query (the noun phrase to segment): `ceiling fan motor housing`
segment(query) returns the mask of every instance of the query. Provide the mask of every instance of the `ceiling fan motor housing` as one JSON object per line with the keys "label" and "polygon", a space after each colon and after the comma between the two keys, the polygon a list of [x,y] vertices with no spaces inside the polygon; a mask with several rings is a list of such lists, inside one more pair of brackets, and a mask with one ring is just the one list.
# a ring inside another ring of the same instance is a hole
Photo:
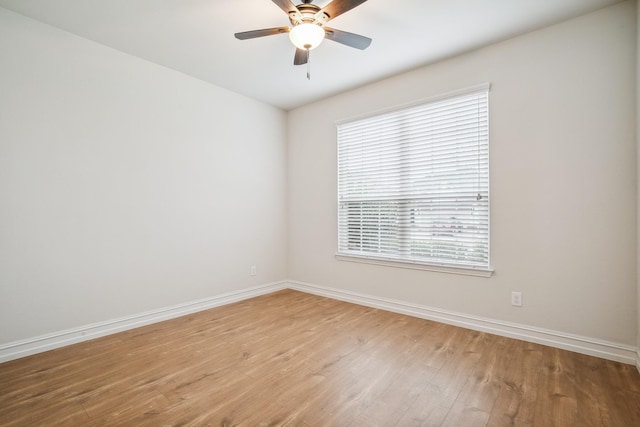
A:
{"label": "ceiling fan motor housing", "polygon": [[292,25],[295,26],[304,23],[310,23],[315,24],[321,26],[325,24],[329,18],[329,17],[325,12],[321,12],[321,8],[317,6],[310,3],[304,3],[295,7],[299,10],[296,12],[289,12],[289,18]]}

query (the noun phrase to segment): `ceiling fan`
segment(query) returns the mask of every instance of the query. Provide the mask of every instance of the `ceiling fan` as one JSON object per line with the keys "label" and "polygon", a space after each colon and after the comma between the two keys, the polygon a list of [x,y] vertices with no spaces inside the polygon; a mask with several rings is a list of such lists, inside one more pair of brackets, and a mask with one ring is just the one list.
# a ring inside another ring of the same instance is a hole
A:
{"label": "ceiling fan", "polygon": [[[290,39],[296,48],[294,59],[294,65],[309,64],[309,51],[319,46],[325,38],[357,49],[364,50],[371,44],[372,39],[360,35],[324,26],[329,21],[363,3],[368,0],[333,0],[323,8],[313,4],[313,0],[302,0],[301,4],[295,5],[289,0],[271,0],[288,15],[292,27],[285,26],[235,33],[237,39],[243,40],[272,35],[288,33]],[[306,78],[310,78],[308,69]]]}

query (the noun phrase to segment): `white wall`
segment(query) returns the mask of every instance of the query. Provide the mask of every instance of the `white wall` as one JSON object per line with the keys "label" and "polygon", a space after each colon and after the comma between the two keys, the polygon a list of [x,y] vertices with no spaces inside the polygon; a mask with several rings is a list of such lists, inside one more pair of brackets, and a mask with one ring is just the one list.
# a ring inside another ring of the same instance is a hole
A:
{"label": "white wall", "polygon": [[[277,109],[0,9],[0,344],[166,307],[286,278],[286,114]],[[248,276],[253,263],[258,266],[258,276]]]}
{"label": "white wall", "polygon": [[[553,330],[635,347],[637,343],[636,254],[635,41],[635,2],[628,1],[609,8],[382,81],[289,112],[289,275],[290,279],[346,291],[409,302],[450,311]],[[491,254],[495,275],[490,279],[336,261],[336,160],[335,121],[485,82],[490,82],[491,184]],[[523,291],[523,308],[510,306],[511,290]]]}

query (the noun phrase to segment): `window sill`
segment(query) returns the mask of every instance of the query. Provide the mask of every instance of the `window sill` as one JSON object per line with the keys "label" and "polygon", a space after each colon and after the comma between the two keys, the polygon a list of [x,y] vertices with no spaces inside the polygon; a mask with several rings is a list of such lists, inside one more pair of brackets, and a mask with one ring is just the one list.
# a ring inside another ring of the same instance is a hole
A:
{"label": "window sill", "polygon": [[489,278],[493,275],[494,271],[492,268],[468,267],[453,266],[444,264],[432,264],[420,262],[402,261],[394,259],[378,257],[367,256],[349,255],[337,253],[334,257],[340,261],[354,262],[361,263],[393,267],[437,272]]}

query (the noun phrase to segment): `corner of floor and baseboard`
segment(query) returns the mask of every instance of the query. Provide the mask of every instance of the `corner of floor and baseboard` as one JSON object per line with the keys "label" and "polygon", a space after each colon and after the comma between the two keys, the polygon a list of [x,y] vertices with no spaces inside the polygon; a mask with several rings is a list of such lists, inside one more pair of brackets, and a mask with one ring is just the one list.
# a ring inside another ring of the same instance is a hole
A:
{"label": "corner of floor and baseboard", "polygon": [[540,344],[632,365],[636,364],[640,368],[640,357],[636,355],[639,350],[635,347],[613,342],[520,324],[512,323],[494,319],[454,312],[437,308],[363,294],[290,280],[285,284],[288,288],[357,304],[435,321],[474,330]]}
{"label": "corner of floor and baseboard", "polygon": [[617,343],[524,325],[475,316],[374,296],[368,295],[291,280],[286,280],[245,289],[159,309],[126,317],[83,326],[23,340],[0,344],[0,363],[100,337],[193,313],[286,289],[303,292],[388,311],[439,322],[479,331],[549,346],[633,365],[640,371],[640,348]]}
{"label": "corner of floor and baseboard", "polygon": [[210,297],[119,318],[91,324],[43,335],[4,344],[0,343],[0,363],[16,359],[105,336],[182,316],[278,291],[286,288],[285,282],[275,282]]}

